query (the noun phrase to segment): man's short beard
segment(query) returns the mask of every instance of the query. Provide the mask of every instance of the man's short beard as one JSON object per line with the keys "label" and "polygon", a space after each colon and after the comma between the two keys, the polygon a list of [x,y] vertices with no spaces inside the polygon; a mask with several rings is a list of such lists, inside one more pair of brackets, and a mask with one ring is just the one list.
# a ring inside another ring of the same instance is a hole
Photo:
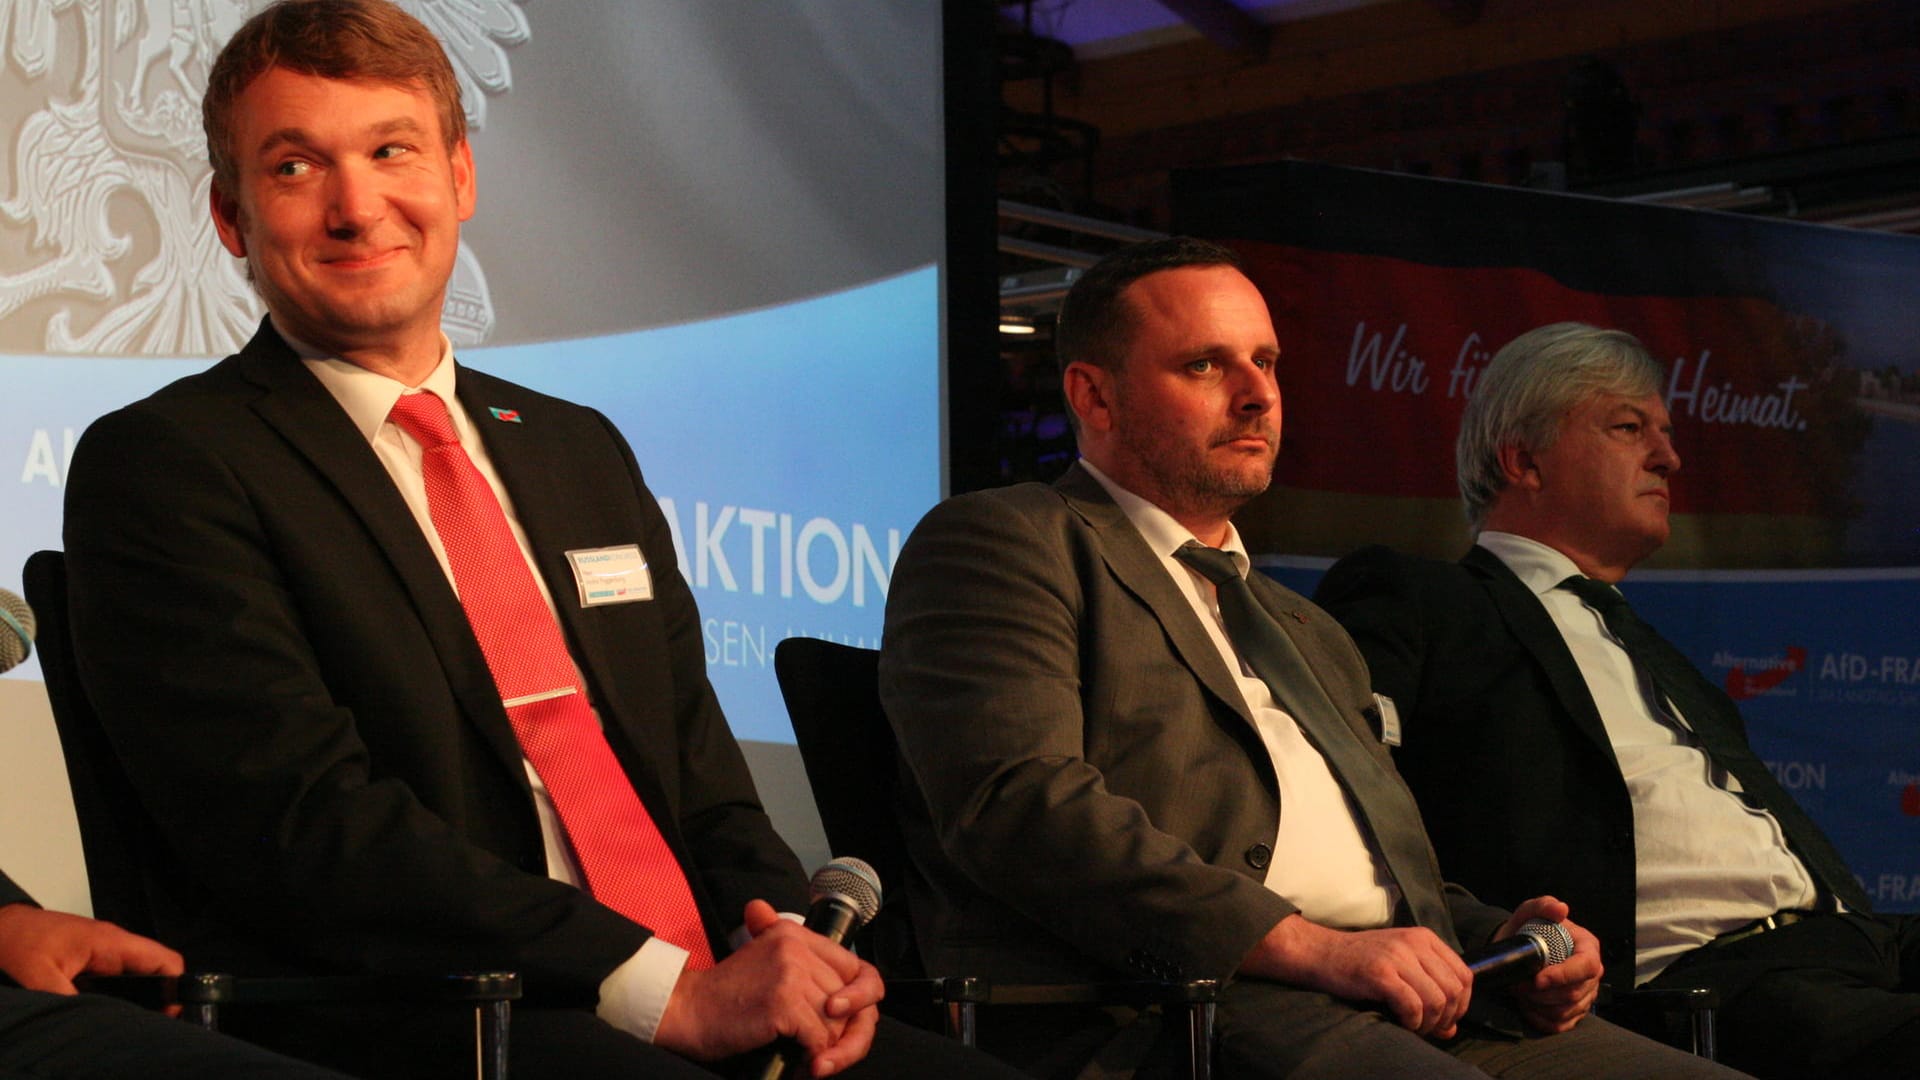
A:
{"label": "man's short beard", "polygon": [[1184,455],[1169,457],[1161,445],[1150,439],[1143,441],[1128,436],[1122,440],[1157,487],[1159,497],[1175,504],[1162,509],[1230,515],[1246,503],[1264,492],[1271,484],[1275,461],[1271,461],[1257,479],[1247,477],[1241,470],[1214,466],[1204,456],[1196,458]]}
{"label": "man's short beard", "polygon": [[1177,491],[1190,507],[1229,515],[1265,491],[1271,484],[1273,470],[1270,466],[1257,480],[1246,477],[1236,470],[1183,469],[1162,477],[1162,481],[1179,481],[1179,487],[1167,486],[1169,492]]}

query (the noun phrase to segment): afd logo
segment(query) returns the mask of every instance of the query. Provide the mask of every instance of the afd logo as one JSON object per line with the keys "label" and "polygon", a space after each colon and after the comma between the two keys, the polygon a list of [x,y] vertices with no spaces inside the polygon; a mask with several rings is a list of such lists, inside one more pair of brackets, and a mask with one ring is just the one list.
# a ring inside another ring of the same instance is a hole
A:
{"label": "afd logo", "polygon": [[1899,790],[1899,804],[1901,812],[1908,816],[1920,817],[1920,775],[1897,769],[1890,771],[1886,784]]}
{"label": "afd logo", "polygon": [[1783,686],[1790,678],[1806,668],[1808,652],[1803,646],[1787,646],[1778,656],[1756,657],[1736,656],[1725,650],[1717,651],[1712,660],[1712,667],[1726,670],[1724,689],[1734,701],[1745,701],[1763,695],[1794,694],[1793,689]]}

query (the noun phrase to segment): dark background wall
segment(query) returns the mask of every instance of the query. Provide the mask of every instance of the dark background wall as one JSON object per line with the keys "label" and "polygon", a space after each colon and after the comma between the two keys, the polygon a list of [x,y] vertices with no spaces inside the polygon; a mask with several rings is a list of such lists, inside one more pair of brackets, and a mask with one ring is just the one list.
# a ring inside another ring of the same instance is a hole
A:
{"label": "dark background wall", "polygon": [[[1615,197],[1662,195],[1661,202],[1902,232],[1920,228],[1920,4],[1890,0],[1699,0],[1411,0],[1304,2],[1273,8],[1191,0],[1167,8],[1213,14],[1155,36],[1102,41],[1086,1],[1000,4],[997,194],[1003,199],[1156,231],[1170,228],[1172,175],[1179,170],[1296,158],[1430,176]],[[1050,305],[1044,300],[1015,310],[1037,322],[1037,335],[1001,339],[996,357],[955,344],[949,374],[992,396],[997,421],[954,430],[954,460],[988,463],[954,477],[955,489],[1056,473],[1072,454],[1050,365]],[[1116,241],[1058,227],[1002,218],[1000,276],[1045,276],[1051,261],[1008,252],[1007,239],[1097,256]],[[1332,13],[1287,18],[1332,6]]]}

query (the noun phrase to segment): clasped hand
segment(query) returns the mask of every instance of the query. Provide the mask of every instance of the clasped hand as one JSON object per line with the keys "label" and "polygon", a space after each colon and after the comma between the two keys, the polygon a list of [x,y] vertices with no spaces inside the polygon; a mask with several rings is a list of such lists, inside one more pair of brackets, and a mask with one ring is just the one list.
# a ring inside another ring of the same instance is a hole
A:
{"label": "clasped hand", "polygon": [[712,1061],[753,1050],[784,1036],[795,1040],[808,1052],[813,1076],[825,1077],[861,1060],[870,1048],[885,987],[876,969],[847,950],[779,915],[765,901],[753,900],[745,908],[745,923],[751,941],[708,970],[683,972],[671,994],[655,1036],[655,1043],[697,1060]]}

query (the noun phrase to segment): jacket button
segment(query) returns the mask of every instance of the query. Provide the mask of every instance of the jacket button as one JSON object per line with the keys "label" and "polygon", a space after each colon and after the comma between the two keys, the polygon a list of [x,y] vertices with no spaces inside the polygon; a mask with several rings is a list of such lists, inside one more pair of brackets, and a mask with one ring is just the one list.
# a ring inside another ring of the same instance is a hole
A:
{"label": "jacket button", "polygon": [[1248,848],[1245,853],[1245,859],[1250,866],[1257,870],[1265,870],[1270,863],[1272,855],[1272,848],[1266,843],[1256,843]]}

